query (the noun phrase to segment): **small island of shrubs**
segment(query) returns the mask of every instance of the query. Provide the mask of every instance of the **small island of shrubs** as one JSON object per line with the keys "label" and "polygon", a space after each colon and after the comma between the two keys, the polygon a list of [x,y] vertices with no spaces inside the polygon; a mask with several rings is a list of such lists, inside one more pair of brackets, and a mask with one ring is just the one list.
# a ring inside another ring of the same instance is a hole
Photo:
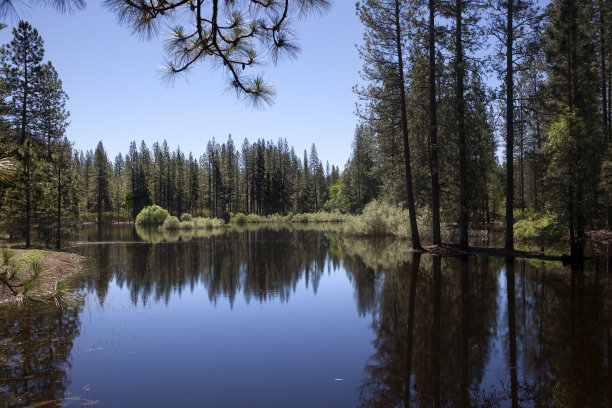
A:
{"label": "small island of shrubs", "polygon": [[138,226],[160,227],[167,230],[190,229],[207,229],[220,228],[232,224],[242,225],[251,223],[302,222],[300,223],[317,222],[342,222],[346,220],[347,216],[338,212],[323,212],[299,214],[290,213],[286,215],[282,215],[276,214],[264,216],[253,214],[223,212],[219,218],[213,217],[194,217],[189,213],[182,214],[180,218],[171,215],[168,211],[157,205],[152,205],[143,209],[137,216],[135,221]]}

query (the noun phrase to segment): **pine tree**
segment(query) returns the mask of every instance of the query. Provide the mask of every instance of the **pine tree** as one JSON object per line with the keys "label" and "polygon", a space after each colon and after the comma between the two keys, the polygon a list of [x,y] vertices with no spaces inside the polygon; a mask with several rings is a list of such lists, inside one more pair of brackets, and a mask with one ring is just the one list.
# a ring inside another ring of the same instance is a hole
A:
{"label": "pine tree", "polygon": [[36,29],[26,22],[20,21],[17,28],[13,28],[13,40],[0,50],[3,76],[7,84],[8,91],[5,104],[9,107],[5,121],[18,133],[18,142],[15,146],[18,159],[21,163],[20,169],[23,173],[18,179],[25,194],[25,199],[22,206],[17,207],[17,211],[23,212],[23,232],[26,242],[26,247],[31,246],[31,230],[33,214],[33,201],[36,197],[32,195],[36,177],[37,163],[33,143],[38,142],[40,137],[36,127],[38,113],[36,102],[40,92],[38,87],[42,61],[44,53],[43,41]]}
{"label": "pine tree", "polygon": [[404,63],[404,42],[405,13],[401,0],[367,0],[362,4],[358,3],[357,12],[366,29],[365,42],[360,48],[360,55],[364,61],[363,78],[371,83],[365,89],[357,89],[358,94],[368,102],[369,114],[364,118],[370,120],[372,124],[382,130],[381,134],[392,140],[390,151],[394,153],[399,151],[395,137],[399,132],[403,147],[403,164],[405,175],[403,182],[406,189],[406,196],[410,217],[410,224],[413,248],[420,250],[421,246],[416,217],[416,210],[414,197],[406,99],[406,89]]}
{"label": "pine tree", "polygon": [[101,141],[98,144],[94,154],[93,163],[93,173],[91,189],[95,202],[95,208],[97,212],[97,221],[99,227],[103,221],[102,217],[103,212],[110,209],[110,176],[111,172],[110,165],[108,158]]}
{"label": "pine tree", "polygon": [[[548,111],[552,114],[549,120],[556,125],[548,132],[550,136],[557,135],[559,140],[563,140],[571,145],[566,149],[553,149],[571,154],[566,161],[577,165],[571,169],[577,176],[572,182],[556,184],[565,187],[565,191],[558,191],[551,199],[563,203],[570,236],[572,258],[581,259],[586,238],[585,230],[586,226],[585,217],[588,207],[596,203],[596,183],[584,183],[595,178],[600,168],[602,149],[591,151],[589,135],[597,133],[599,121],[597,96],[600,94],[597,74],[596,49],[595,39],[590,33],[591,16],[585,4],[575,0],[553,0],[547,8],[548,22],[545,33],[545,47],[548,64],[548,77],[547,90],[549,97]],[[557,169],[549,166],[549,176],[557,173]],[[558,129],[567,129],[565,133]]]}

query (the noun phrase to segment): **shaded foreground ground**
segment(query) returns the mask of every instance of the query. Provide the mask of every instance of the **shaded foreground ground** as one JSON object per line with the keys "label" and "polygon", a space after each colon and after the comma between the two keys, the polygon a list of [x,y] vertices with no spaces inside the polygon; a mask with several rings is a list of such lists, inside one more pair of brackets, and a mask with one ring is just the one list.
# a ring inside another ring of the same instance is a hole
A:
{"label": "shaded foreground ground", "polygon": [[[35,249],[10,249],[14,254],[10,261],[12,267],[16,268],[17,272],[13,282],[22,282],[32,275],[32,262],[41,262],[43,266],[43,272],[36,278],[34,288],[28,292],[30,296],[39,299],[44,299],[55,290],[56,283],[61,281],[66,282],[70,282],[82,269],[81,263],[84,257],[73,253]],[[17,298],[6,285],[0,283],[0,304],[18,300]],[[23,287],[18,287],[14,289],[18,294],[23,292]],[[0,273],[4,272],[5,267],[1,266]]]}

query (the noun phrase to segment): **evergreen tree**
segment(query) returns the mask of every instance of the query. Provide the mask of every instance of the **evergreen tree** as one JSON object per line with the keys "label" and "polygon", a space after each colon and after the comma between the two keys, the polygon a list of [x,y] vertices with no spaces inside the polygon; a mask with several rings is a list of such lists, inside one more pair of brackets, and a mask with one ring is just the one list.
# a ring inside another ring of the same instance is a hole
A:
{"label": "evergreen tree", "polygon": [[110,176],[111,172],[110,165],[108,158],[103,146],[102,141],[100,141],[96,148],[93,159],[93,172],[92,183],[90,187],[95,201],[95,209],[97,212],[97,221],[99,227],[103,222],[102,213],[110,209]]}
{"label": "evergreen tree", "polygon": [[401,0],[367,0],[358,5],[357,12],[366,30],[364,45],[360,47],[360,54],[364,61],[363,78],[371,83],[365,88],[356,91],[368,102],[369,116],[365,118],[382,131],[391,142],[389,150],[394,153],[398,151],[398,144],[395,139],[399,134],[403,143],[403,163],[405,174],[403,181],[406,189],[406,198],[410,215],[410,224],[413,248],[417,249],[421,247],[416,218],[408,128],[408,120],[406,108],[406,91],[404,63],[404,31],[406,14]]}
{"label": "evergreen tree", "polygon": [[33,201],[37,198],[33,194],[34,184],[37,180],[37,155],[32,144],[40,141],[40,134],[36,128],[36,121],[40,115],[35,102],[39,96],[41,90],[36,86],[41,83],[38,78],[42,69],[41,65],[44,53],[43,41],[36,29],[26,22],[20,21],[17,28],[13,28],[13,40],[8,44],[2,47],[0,54],[3,75],[7,89],[5,104],[8,108],[5,118],[6,123],[15,130],[18,137],[15,147],[18,159],[21,163],[19,168],[22,173],[17,180],[21,184],[19,188],[25,193],[24,202],[14,210],[22,213],[23,235],[26,241],[26,248],[31,245],[31,230],[33,215]]}

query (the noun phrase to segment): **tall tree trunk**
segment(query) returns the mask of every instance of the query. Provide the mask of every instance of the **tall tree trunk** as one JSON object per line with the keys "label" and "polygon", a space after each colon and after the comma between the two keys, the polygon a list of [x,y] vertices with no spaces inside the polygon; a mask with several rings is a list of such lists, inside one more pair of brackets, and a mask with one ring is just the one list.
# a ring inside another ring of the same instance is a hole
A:
{"label": "tall tree trunk", "polygon": [[506,117],[506,196],[505,239],[505,250],[514,250],[513,232],[514,228],[513,210],[514,204],[514,169],[513,164],[514,142],[514,91],[513,68],[513,26],[514,0],[508,0],[507,7],[506,52],[507,56],[506,67]]}
{"label": "tall tree trunk", "polygon": [[29,248],[31,245],[31,237],[30,233],[31,225],[31,180],[32,176],[31,163],[30,141],[29,138],[26,142],[27,147],[26,148],[26,237],[26,248]]}
{"label": "tall tree trunk", "polygon": [[357,156],[357,181],[358,199],[359,207],[360,209],[362,204],[361,193],[361,187],[360,166],[360,162],[361,158],[359,152],[360,154],[360,150],[359,146],[356,150]]}
{"label": "tall tree trunk", "polygon": [[598,0],[599,16],[599,23],[600,45],[600,52],[601,56],[600,60],[601,70],[601,78],[602,84],[601,88],[602,110],[603,140],[605,144],[608,140],[608,112],[607,89],[608,85],[606,75],[607,75],[606,64],[607,53],[606,38],[606,33],[605,10],[604,12],[605,5],[603,0]]}
{"label": "tall tree trunk", "polygon": [[24,48],[23,56],[24,60],[24,82],[21,120],[20,139],[20,144],[22,145],[27,142],[26,153],[26,247],[30,247],[31,243],[30,235],[31,213],[31,202],[30,198],[31,180],[31,174],[30,141],[27,137],[26,127],[27,123],[27,100],[28,93],[27,93],[29,82],[27,60],[27,48]]}
{"label": "tall tree trunk", "polygon": [[400,0],[395,0],[395,26],[396,42],[398,62],[398,84],[400,88],[400,102],[402,126],[404,150],[404,155],[406,178],[406,187],[411,231],[412,245],[413,249],[422,250],[416,217],[411,170],[410,150],[409,146],[405,91],[405,84],[402,47],[402,43],[400,19]]}
{"label": "tall tree trunk", "polygon": [[519,116],[519,169],[520,189],[521,211],[523,213],[525,209],[524,174],[524,133],[523,112],[522,101],[520,105]]}
{"label": "tall tree trunk", "polygon": [[469,224],[467,204],[467,153],[465,123],[464,79],[465,74],[464,69],[463,43],[462,34],[462,4],[464,0],[456,0],[456,14],[455,18],[456,28],[456,50],[455,71],[457,84],[456,85],[456,90],[458,125],[459,163],[460,193],[460,217],[459,221],[460,225],[460,248],[466,248],[469,246],[468,239],[468,230]]}
{"label": "tall tree trunk", "polygon": [[58,195],[57,206],[57,211],[56,218],[57,216],[56,225],[56,249],[59,250],[61,249],[61,194],[62,190],[61,185],[62,182],[61,177],[61,166],[58,162],[58,180],[57,191]]}
{"label": "tall tree trunk", "polygon": [[441,245],[440,214],[439,192],[440,190],[439,181],[437,122],[436,82],[435,76],[436,72],[435,51],[436,53],[435,40],[435,5],[434,0],[429,0],[428,6],[429,10],[429,83],[430,115],[430,163],[431,179],[432,217],[432,243],[435,245]]}

